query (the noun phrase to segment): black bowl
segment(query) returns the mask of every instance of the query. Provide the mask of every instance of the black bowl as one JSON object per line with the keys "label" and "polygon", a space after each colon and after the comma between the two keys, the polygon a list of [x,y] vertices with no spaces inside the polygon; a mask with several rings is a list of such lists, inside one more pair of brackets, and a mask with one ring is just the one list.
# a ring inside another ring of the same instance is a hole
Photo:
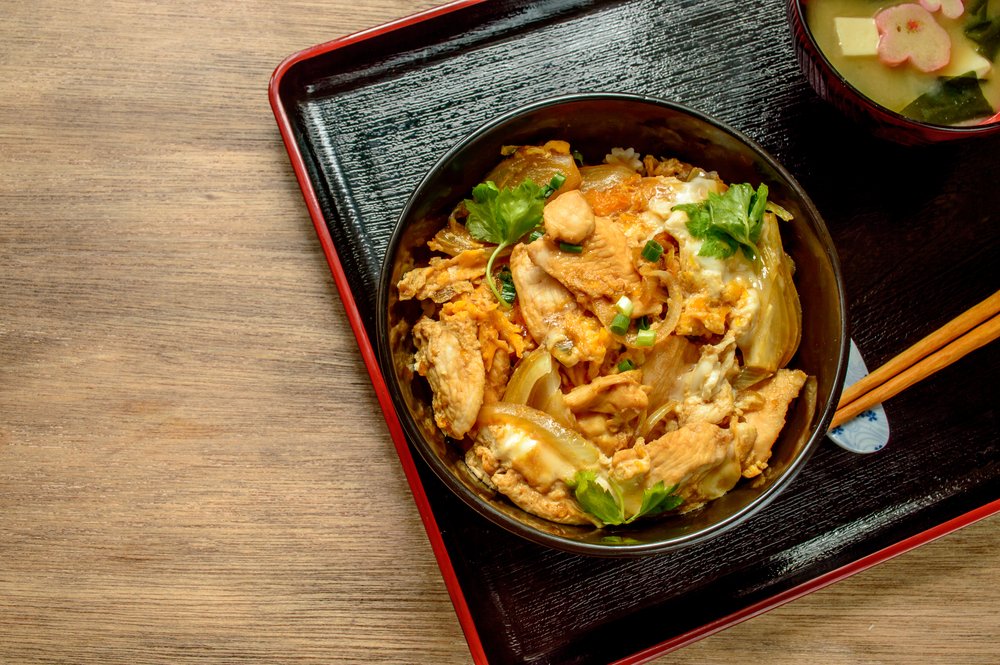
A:
{"label": "black bowl", "polygon": [[891,110],[867,97],[843,77],[824,54],[809,29],[806,19],[806,0],[786,0],[787,15],[794,42],[797,60],[804,75],[817,94],[850,119],[874,136],[903,145],[925,145],[977,138],[1000,134],[1000,112],[974,125],[958,126],[940,125],[918,121]]}
{"label": "black bowl", "polygon": [[[529,540],[566,551],[599,556],[633,556],[662,552],[699,542],[734,527],[768,504],[790,483],[822,439],[841,391],[847,356],[846,311],[838,260],[829,233],[811,201],[789,173],[750,139],[703,114],[669,102],[627,94],[595,93],[570,95],[536,102],[494,119],[447,152],[421,181],[400,215],[383,264],[377,307],[377,342],[381,367],[406,435],[443,483],[483,517]],[[557,524],[530,515],[481,485],[466,468],[461,451],[434,426],[428,385],[411,370],[413,348],[408,332],[421,313],[413,301],[399,302],[395,286],[403,273],[426,256],[425,243],[442,224],[451,210],[498,163],[503,145],[539,144],[551,139],[564,139],[583,154],[586,163],[598,163],[612,147],[633,147],[640,153],[674,157],[719,173],[725,182],[767,183],[771,197],[794,214],[794,221],[783,225],[783,245],[796,262],[796,280],[803,308],[802,342],[792,365],[817,378],[814,402],[802,396],[796,401],[760,484],[741,483],[724,496],[693,512],[618,528],[599,529]]]}

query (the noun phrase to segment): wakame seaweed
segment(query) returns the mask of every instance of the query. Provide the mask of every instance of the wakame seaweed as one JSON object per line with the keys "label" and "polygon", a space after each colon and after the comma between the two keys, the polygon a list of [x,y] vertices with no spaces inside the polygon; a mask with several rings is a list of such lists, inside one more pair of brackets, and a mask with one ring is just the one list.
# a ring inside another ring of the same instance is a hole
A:
{"label": "wakame seaweed", "polygon": [[977,77],[973,71],[956,77],[940,77],[934,89],[920,96],[903,109],[903,114],[920,121],[944,125],[957,123],[991,115],[995,112],[984,96]]}
{"label": "wakame seaweed", "polygon": [[997,55],[1000,50],[1000,14],[989,16],[989,0],[972,0],[966,9],[968,18],[963,31],[968,38],[977,44],[978,53],[991,61],[995,61]]}

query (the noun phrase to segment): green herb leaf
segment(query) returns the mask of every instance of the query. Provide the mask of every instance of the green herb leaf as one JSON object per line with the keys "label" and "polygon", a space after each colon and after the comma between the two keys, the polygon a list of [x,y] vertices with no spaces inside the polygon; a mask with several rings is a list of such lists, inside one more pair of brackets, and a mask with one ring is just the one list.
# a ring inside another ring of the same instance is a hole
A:
{"label": "green herb leaf", "polygon": [[577,500],[585,511],[589,513],[606,525],[618,525],[625,522],[624,513],[621,498],[597,482],[597,473],[592,470],[581,470],[576,473],[570,485]]}
{"label": "green herb leaf", "polygon": [[727,259],[740,249],[751,262],[756,259],[758,252],[756,243],[759,238],[763,224],[763,215],[767,205],[768,186],[761,184],[755,192],[751,185],[744,183],[731,185],[724,194],[710,193],[705,201],[674,206],[674,210],[683,210],[688,216],[687,230],[695,237],[703,240],[699,255]]}
{"label": "green herb leaf", "polygon": [[469,215],[466,221],[466,226],[471,235],[478,240],[499,244],[505,240],[507,227],[506,220],[498,218],[496,203],[500,191],[494,182],[490,181],[477,185],[472,192],[472,199],[466,199],[464,203]]}
{"label": "green herb leaf", "polygon": [[935,88],[923,94],[904,108],[902,113],[907,116],[925,122],[946,125],[991,115],[995,112],[984,96],[975,72],[969,72],[957,77],[940,77]]}
{"label": "green herb leaf", "polygon": [[[481,241],[493,243],[497,246],[487,262],[486,275],[492,275],[492,266],[497,256],[507,247],[519,241],[541,223],[545,201],[566,179],[560,174],[556,174],[544,188],[537,185],[534,181],[527,179],[515,188],[498,188],[494,182],[488,181],[473,188],[471,199],[465,199],[464,204],[469,214],[466,223],[466,228],[473,237]],[[496,287],[494,280],[490,279],[489,284],[498,301],[506,302]]]}
{"label": "green herb leaf", "polygon": [[641,506],[637,513],[628,518],[624,523],[629,523],[643,516],[655,516],[676,508],[683,502],[682,498],[673,493],[677,490],[677,484],[670,488],[666,488],[662,480],[651,487],[644,490]]}

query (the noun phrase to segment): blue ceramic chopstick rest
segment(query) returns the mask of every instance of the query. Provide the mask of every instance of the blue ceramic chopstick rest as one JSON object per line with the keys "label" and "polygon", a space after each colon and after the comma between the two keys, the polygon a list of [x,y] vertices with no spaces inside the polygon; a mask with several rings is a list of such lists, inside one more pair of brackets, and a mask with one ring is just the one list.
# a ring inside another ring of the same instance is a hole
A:
{"label": "blue ceramic chopstick rest", "polygon": [[[889,439],[890,429],[884,409],[880,403],[846,422],[828,431],[827,436],[839,446],[849,451],[862,454],[875,452],[884,448]],[[857,382],[868,374],[868,370],[858,348],[853,340],[851,340],[849,357],[845,380],[845,388]]]}

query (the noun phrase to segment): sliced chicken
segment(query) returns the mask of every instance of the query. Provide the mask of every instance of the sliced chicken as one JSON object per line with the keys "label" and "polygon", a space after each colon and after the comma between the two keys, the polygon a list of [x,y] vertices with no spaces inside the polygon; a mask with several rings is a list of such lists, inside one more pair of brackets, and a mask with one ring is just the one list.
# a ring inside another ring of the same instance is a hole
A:
{"label": "sliced chicken", "polygon": [[573,244],[581,244],[591,235],[595,227],[595,218],[594,213],[589,204],[578,190],[571,190],[557,197],[546,204],[543,210],[543,221],[546,234],[555,242],[563,242]]}
{"label": "sliced chicken", "polygon": [[[626,237],[615,223],[606,218],[596,217],[594,232],[584,241],[580,253],[563,251],[550,239],[545,237],[526,246],[531,260],[575,295],[592,305],[592,309],[601,317],[604,313],[598,310],[599,301],[611,306],[623,295],[633,295],[640,287],[641,278],[633,263]],[[637,317],[647,312],[634,312]]]}
{"label": "sliced chicken", "polygon": [[641,385],[641,371],[635,370],[598,377],[589,383],[576,387],[563,397],[566,405],[574,414],[579,427],[590,440],[597,444],[604,454],[611,455],[629,445],[633,440],[636,428],[648,405],[648,386]]}
{"label": "sliced chicken", "polygon": [[502,465],[487,445],[476,444],[466,454],[466,464],[473,474],[488,487],[503,494],[523,510],[539,517],[563,524],[596,524],[593,518],[583,511],[573,496],[572,492],[564,482],[556,482],[545,488],[537,489],[531,486],[520,473],[508,466]]}
{"label": "sliced chicken", "polygon": [[517,301],[523,318],[530,334],[539,345],[545,348],[563,365],[570,367],[582,361],[602,362],[612,337],[598,320],[588,314],[580,307],[571,293],[532,261],[527,248],[540,242],[536,241],[530,245],[516,245],[511,255],[510,267],[518,297]]}
{"label": "sliced chicken", "polygon": [[475,288],[473,281],[483,277],[488,259],[488,253],[481,249],[465,250],[454,257],[447,258],[437,257],[431,258],[428,266],[411,270],[404,275],[397,286],[400,300],[416,299],[428,299],[438,303],[444,303],[463,293],[471,293]]}
{"label": "sliced chicken", "polygon": [[[739,481],[741,474],[740,462],[736,455],[734,438],[730,431],[708,423],[690,423],[645,445],[645,451],[649,457],[650,469],[646,479],[646,487],[651,486],[662,480],[666,487],[678,486],[676,493],[684,499],[680,511],[687,511],[695,508],[726,493]],[[615,456],[616,463],[624,463],[628,458]]]}
{"label": "sliced chicken", "polygon": [[742,460],[742,475],[749,478],[759,475],[766,467],[771,454],[771,450],[785,422],[789,405],[798,395],[808,376],[800,370],[781,369],[772,377],[752,388],[760,397],[760,408],[744,413],[744,421],[755,428],[756,436],[746,455]]}
{"label": "sliced chicken", "polygon": [[424,317],[414,327],[412,333],[417,349],[414,358],[417,372],[428,379],[433,393],[432,404],[436,424],[450,437],[460,439],[467,434],[475,423],[484,399],[485,379],[485,369],[477,336],[477,327],[473,321],[463,318],[455,318],[439,321]]}

